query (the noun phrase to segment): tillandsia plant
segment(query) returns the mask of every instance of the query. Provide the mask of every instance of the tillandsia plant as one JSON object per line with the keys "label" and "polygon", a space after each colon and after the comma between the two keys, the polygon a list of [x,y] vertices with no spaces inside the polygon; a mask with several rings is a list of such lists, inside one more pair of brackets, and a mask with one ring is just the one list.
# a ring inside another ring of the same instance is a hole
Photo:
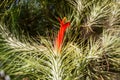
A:
{"label": "tillandsia plant", "polygon": [[[119,80],[120,70],[120,0],[56,0],[58,1],[52,0],[15,0],[17,1],[11,0],[4,0],[0,2],[0,79],[23,80]],[[52,35],[56,33],[56,36]],[[67,22],[66,20],[67,17]],[[59,26],[59,31],[58,29]]]}

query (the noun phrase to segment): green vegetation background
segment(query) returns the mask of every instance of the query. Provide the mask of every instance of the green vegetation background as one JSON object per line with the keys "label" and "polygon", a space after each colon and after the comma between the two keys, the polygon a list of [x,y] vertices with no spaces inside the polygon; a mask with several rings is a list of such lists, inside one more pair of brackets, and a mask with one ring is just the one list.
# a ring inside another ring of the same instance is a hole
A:
{"label": "green vegetation background", "polygon": [[[120,78],[120,0],[0,0],[0,71],[4,71],[6,75],[2,76],[0,75],[1,79],[4,79],[8,74],[12,80],[119,80]],[[63,47],[62,51],[60,55],[54,51],[54,40],[57,34],[59,27],[58,17],[62,18],[65,17],[71,22],[71,26],[67,31],[65,35]]]}

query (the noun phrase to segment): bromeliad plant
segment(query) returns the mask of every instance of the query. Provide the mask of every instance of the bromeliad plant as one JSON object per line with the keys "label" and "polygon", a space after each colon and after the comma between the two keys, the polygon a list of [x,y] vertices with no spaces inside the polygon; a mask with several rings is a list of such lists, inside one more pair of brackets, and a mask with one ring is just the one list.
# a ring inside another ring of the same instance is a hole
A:
{"label": "bromeliad plant", "polygon": [[[47,0],[39,2],[38,0],[17,0],[17,3],[14,2],[14,0],[10,0],[10,2],[7,0],[3,0],[0,5],[0,44],[0,79],[6,79],[2,72],[8,75],[9,79],[14,80],[119,80],[120,70],[120,23],[120,5],[118,0],[58,0],[57,2],[53,0]],[[53,31],[49,36],[41,35],[41,25],[45,31],[46,26],[58,26],[57,24],[61,25],[59,30],[55,29],[51,29],[48,31]],[[55,17],[59,16],[64,19],[59,19],[59,24]],[[51,34],[57,33],[56,37],[55,35],[53,39]],[[66,16],[69,21],[66,23]],[[48,5],[51,10],[47,10]],[[39,29],[39,35],[36,34]],[[31,29],[36,27],[38,29]],[[30,29],[27,32],[26,29]],[[33,33],[37,35],[33,35]],[[116,77],[118,74],[118,78]],[[28,14],[26,15],[23,14]],[[51,39],[52,38],[52,42]]]}

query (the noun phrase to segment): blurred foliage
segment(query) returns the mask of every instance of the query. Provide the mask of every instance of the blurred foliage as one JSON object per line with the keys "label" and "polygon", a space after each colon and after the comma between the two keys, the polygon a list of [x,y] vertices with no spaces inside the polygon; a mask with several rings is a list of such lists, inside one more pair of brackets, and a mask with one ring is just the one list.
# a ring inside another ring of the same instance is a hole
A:
{"label": "blurred foliage", "polygon": [[[53,8],[47,0],[45,1],[46,0],[41,1],[37,0],[15,0],[17,1],[13,0],[14,1],[10,0],[12,1],[3,1],[1,4],[1,18],[6,24],[6,25],[10,27],[10,29],[16,29],[20,30],[21,29],[25,34],[29,34],[28,33],[33,36],[36,34],[44,35],[44,36],[48,33],[45,31],[50,30],[51,30],[53,26],[51,23],[51,21],[49,20],[53,15],[51,16],[50,12],[51,11],[52,14],[53,11],[50,10],[54,10],[53,9]],[[6,4],[7,3],[9,4]],[[7,5],[4,5],[5,4]]]}
{"label": "blurred foliage", "polygon": [[[0,0],[0,75],[1,79],[5,79],[7,73],[12,80],[118,80],[120,73],[120,0]],[[58,17],[62,18],[67,16],[67,21],[70,21],[71,25],[67,31],[65,35],[64,42],[62,49],[61,54],[58,54],[54,49],[54,40],[57,33],[59,29]],[[4,76],[1,72],[5,71]]]}

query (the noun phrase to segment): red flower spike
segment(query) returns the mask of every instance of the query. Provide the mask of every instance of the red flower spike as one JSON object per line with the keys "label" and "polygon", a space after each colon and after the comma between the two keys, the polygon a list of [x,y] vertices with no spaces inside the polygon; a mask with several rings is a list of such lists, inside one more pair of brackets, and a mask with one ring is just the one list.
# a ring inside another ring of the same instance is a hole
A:
{"label": "red flower spike", "polygon": [[70,22],[65,23],[66,17],[65,17],[61,20],[59,17],[58,19],[60,23],[60,29],[58,33],[57,37],[55,41],[55,48],[57,48],[57,51],[60,52],[61,51],[61,47],[63,42],[64,34],[66,30],[70,25]]}

